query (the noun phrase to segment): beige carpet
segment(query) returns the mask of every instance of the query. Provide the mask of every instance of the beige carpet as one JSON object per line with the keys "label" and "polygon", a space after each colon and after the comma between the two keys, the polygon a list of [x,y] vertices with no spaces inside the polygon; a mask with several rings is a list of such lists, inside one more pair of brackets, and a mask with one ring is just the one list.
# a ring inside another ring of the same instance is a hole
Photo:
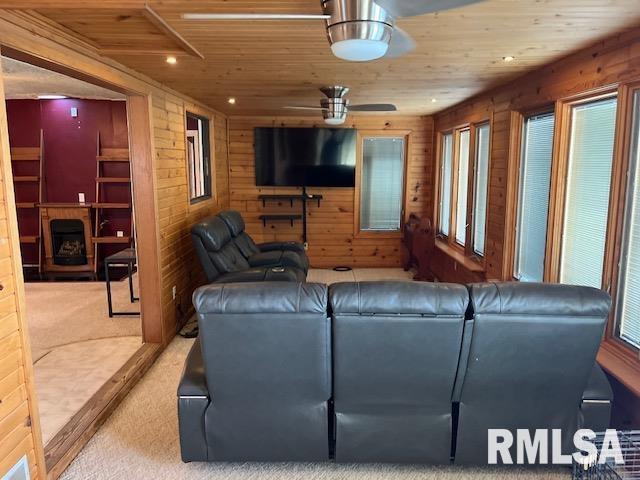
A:
{"label": "beige carpet", "polygon": [[[34,364],[55,347],[88,340],[114,337],[133,336],[141,336],[141,324],[139,316],[115,317],[110,319],[108,315],[105,282],[38,282],[25,284],[26,302],[26,315]],[[129,300],[128,281],[112,281],[113,303],[115,311],[139,311],[139,303],[131,304]],[[138,293],[137,276],[134,276],[134,292]]]}
{"label": "beige carpet", "polygon": [[35,384],[37,395],[43,441],[45,445],[132,356],[142,345],[140,336],[131,336],[82,341],[54,348],[34,365]]}
{"label": "beige carpet", "polygon": [[381,480],[386,479],[409,480],[499,480],[524,479],[567,480],[570,476],[567,469],[526,471],[517,469],[496,470],[449,467],[382,465],[340,465],[329,463],[299,464],[279,463],[274,464],[254,463],[182,463],[180,459],[177,423],[176,388],[182,371],[184,359],[193,341],[177,337],[168,347],[148,373],[124,400],[120,406],[90,441],[60,478],[67,480],[127,479],[172,480],[176,479],[239,480],[296,480],[300,479],[323,480]]}

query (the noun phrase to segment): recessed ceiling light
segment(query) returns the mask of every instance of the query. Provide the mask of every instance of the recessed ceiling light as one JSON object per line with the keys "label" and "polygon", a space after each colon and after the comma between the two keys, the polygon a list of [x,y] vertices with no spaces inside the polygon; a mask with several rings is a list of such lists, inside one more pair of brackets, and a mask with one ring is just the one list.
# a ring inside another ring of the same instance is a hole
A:
{"label": "recessed ceiling light", "polygon": [[432,103],[436,103],[437,101],[437,99],[436,98],[432,98],[431,101]]}
{"label": "recessed ceiling light", "polygon": [[228,103],[234,105],[236,103],[236,99],[232,97],[231,97],[228,99]]}
{"label": "recessed ceiling light", "polygon": [[64,99],[68,97],[62,95],[44,94],[42,95],[38,95],[37,98],[40,99],[45,100]]}
{"label": "recessed ceiling light", "polygon": [[166,58],[166,62],[172,65],[176,64],[177,62],[177,58],[174,56],[169,56]]}
{"label": "recessed ceiling light", "polygon": [[515,57],[511,56],[505,56],[504,58],[503,56],[503,61],[509,63],[507,62],[511,62],[515,60]]}

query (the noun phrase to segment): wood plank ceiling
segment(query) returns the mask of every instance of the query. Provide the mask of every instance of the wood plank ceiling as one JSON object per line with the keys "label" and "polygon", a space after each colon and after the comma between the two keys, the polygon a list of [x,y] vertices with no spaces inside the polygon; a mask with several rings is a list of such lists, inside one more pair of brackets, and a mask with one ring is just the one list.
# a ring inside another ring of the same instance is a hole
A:
{"label": "wood plank ceiling", "polygon": [[[101,0],[98,7],[82,2],[70,2],[87,8],[58,8],[62,2],[22,0],[21,6],[49,6],[54,8],[38,8],[38,12],[95,44],[110,47],[114,59],[230,115],[278,115],[293,113],[282,109],[283,105],[316,104],[321,96],[317,88],[331,83],[351,86],[351,102],[389,102],[397,104],[400,114],[429,114],[459,102],[478,92],[515,77],[615,33],[638,27],[640,20],[639,0],[491,0],[452,11],[400,20],[397,24],[413,35],[418,45],[416,51],[402,58],[357,64],[341,61],[331,54],[321,20],[258,21],[187,21],[180,18],[184,12],[320,13],[319,0],[148,0],[147,4],[204,56],[204,60],[187,54],[139,14],[145,3],[135,0]],[[139,51],[178,52],[178,64],[167,65],[163,55]],[[515,61],[508,63],[502,61],[503,56],[515,56]],[[228,96],[238,99],[234,106],[227,104]],[[0,1],[3,8],[11,3]]]}

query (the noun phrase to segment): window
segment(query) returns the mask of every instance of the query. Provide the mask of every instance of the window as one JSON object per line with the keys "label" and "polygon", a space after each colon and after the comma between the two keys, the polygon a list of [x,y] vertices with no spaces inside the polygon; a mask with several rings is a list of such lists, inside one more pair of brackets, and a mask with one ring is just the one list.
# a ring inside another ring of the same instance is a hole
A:
{"label": "window", "polygon": [[560,264],[560,282],[564,283],[590,286],[600,288],[602,283],[602,275],[608,216],[617,104],[617,98],[609,98],[573,106],[571,114],[570,145],[568,163]]}
{"label": "window", "polygon": [[403,138],[381,137],[371,137],[363,139],[363,150],[362,173],[360,193],[360,231],[400,231],[401,225],[403,198],[405,142]]}
{"label": "window", "polygon": [[440,162],[439,220],[438,231],[443,237],[447,237],[447,243],[459,250],[463,249],[466,256],[475,257],[484,255],[486,223],[490,150],[490,123],[484,122],[458,128],[451,132],[442,134]]}
{"label": "window", "polygon": [[467,210],[469,163],[470,132],[469,129],[460,131],[457,137],[458,141],[457,183],[456,220],[456,225],[455,238],[456,242],[463,246],[465,246],[467,221]]}
{"label": "window", "polygon": [[442,136],[442,153],[440,181],[439,233],[445,236],[449,235],[450,226],[451,204],[452,169],[453,147],[453,134],[449,133]]}
{"label": "window", "polygon": [[535,115],[525,118],[522,132],[517,221],[516,226],[516,239],[514,277],[522,281],[543,282],[546,243],[553,145],[554,125],[554,113],[546,113],[539,115]]}
{"label": "window", "polygon": [[487,206],[488,172],[489,167],[490,141],[490,127],[488,123],[476,127],[475,162],[474,212],[473,215],[473,250],[475,254],[484,255]]}
{"label": "window", "polygon": [[640,93],[636,92],[634,99],[633,143],[629,169],[626,209],[624,220],[622,250],[621,255],[616,315],[616,321],[617,333],[620,338],[635,347],[640,349],[640,192],[639,188],[640,176]]}
{"label": "window", "polygon": [[186,127],[187,153],[189,176],[189,187],[190,203],[194,204],[204,199],[211,198],[212,194],[211,167],[209,119],[187,112],[186,117]]}

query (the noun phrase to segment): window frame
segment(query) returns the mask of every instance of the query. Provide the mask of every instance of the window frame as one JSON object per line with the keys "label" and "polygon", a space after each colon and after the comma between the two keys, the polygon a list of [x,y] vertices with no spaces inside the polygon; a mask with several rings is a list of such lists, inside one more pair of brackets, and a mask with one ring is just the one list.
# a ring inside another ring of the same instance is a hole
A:
{"label": "window frame", "polygon": [[[492,116],[488,118],[482,118],[475,121],[458,125],[438,132],[436,145],[437,155],[435,182],[436,201],[434,208],[434,214],[437,238],[451,248],[454,253],[461,254],[479,264],[484,269],[486,252],[487,226],[489,218],[488,211],[485,220],[485,255],[477,254],[474,250],[474,219],[476,195],[477,149],[477,128],[488,124],[489,130],[489,148],[487,190],[487,208],[489,204],[489,190],[491,174],[492,141],[493,135],[493,120]],[[469,131],[469,156],[468,160],[466,220],[465,244],[461,245],[456,239],[456,230],[460,150],[460,134],[465,131]],[[449,234],[445,235],[440,232],[440,209],[441,197],[444,193],[441,189],[441,176],[443,161],[444,136],[449,134],[453,134],[453,143],[452,148]]]}
{"label": "window frame", "polygon": [[[354,233],[354,238],[374,238],[378,239],[389,238],[397,239],[403,237],[406,218],[407,192],[407,182],[409,174],[407,170],[408,162],[408,157],[411,150],[411,131],[407,130],[358,130],[357,135],[356,164],[354,196],[354,223],[353,227]],[[403,177],[402,192],[401,196],[402,200],[400,222],[400,229],[397,231],[373,230],[361,230],[361,221],[360,217],[361,209],[361,188],[363,164],[364,142],[365,138],[402,138],[404,142]]]}
{"label": "window frame", "polygon": [[633,103],[636,92],[640,93],[640,82],[632,82],[618,87],[618,106],[616,136],[614,147],[614,161],[612,179],[609,226],[607,236],[610,244],[605,253],[605,268],[604,275],[608,281],[608,291],[612,299],[612,307],[610,316],[605,329],[604,338],[597,358],[599,363],[610,372],[628,388],[640,396],[640,380],[638,374],[640,370],[640,350],[620,338],[618,332],[618,321],[620,305],[619,294],[623,239],[625,235],[624,228],[628,199],[629,183],[626,179],[632,165],[631,159],[633,144]]}
{"label": "window frame", "polygon": [[[216,203],[216,198],[215,177],[216,179],[215,164],[214,133],[214,118],[206,114],[199,108],[192,106],[185,106],[184,115],[184,121],[185,161],[185,165],[187,176],[187,200],[190,209],[207,204],[212,201]],[[208,127],[208,143],[209,151],[208,174],[205,181],[205,190],[208,186],[208,192],[204,195],[191,199],[191,177],[188,148],[188,116],[207,121]]]}
{"label": "window frame", "polygon": [[[514,275],[516,265],[518,236],[516,232],[518,221],[518,213],[520,206],[520,191],[522,164],[524,149],[523,136],[526,120],[531,117],[547,114],[554,114],[554,129],[552,141],[552,149],[549,203],[547,218],[547,236],[550,229],[550,223],[552,219],[551,208],[551,198],[553,194],[553,167],[556,155],[556,139],[558,132],[558,122],[556,105],[551,103],[530,108],[511,112],[510,127],[510,149],[509,164],[513,169],[514,173],[510,175],[507,183],[506,196],[507,205],[512,205],[516,208],[511,209],[507,208],[505,214],[505,225],[509,226],[506,231],[505,240],[507,247],[504,258],[503,278],[512,281],[521,281]],[[547,253],[545,249],[545,256],[543,268],[545,279],[547,272]]]}

